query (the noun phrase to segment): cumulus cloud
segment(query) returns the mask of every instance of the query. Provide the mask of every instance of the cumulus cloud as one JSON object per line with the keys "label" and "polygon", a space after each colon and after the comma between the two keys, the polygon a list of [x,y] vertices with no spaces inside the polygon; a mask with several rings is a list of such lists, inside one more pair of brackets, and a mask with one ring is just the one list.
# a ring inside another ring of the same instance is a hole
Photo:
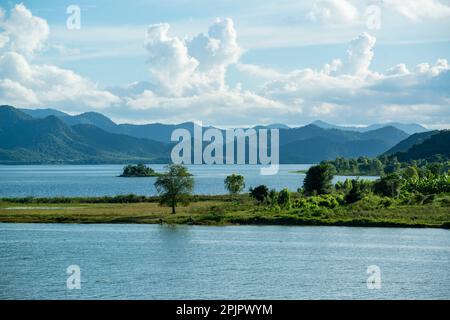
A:
{"label": "cumulus cloud", "polygon": [[150,25],[147,30],[145,41],[145,47],[148,52],[148,64],[153,83],[158,87],[159,94],[179,96],[183,94],[193,94],[205,91],[225,89],[225,75],[226,69],[229,65],[237,62],[242,52],[237,43],[237,37],[232,20],[228,19],[217,19],[214,24],[210,27],[207,35],[200,34],[189,40],[183,40],[175,36],[171,37],[168,33],[170,26],[166,23]]}
{"label": "cumulus cloud", "polygon": [[42,49],[43,45],[49,34],[49,27],[47,23],[44,19],[32,15],[32,13],[22,4],[17,4],[11,11],[8,19],[4,18],[5,14],[1,10],[0,17],[0,30],[3,29],[3,30],[0,40],[0,48],[2,42],[9,45],[11,50],[24,54],[29,55],[33,54],[37,50]]}
{"label": "cumulus cloud", "polygon": [[350,2],[346,0],[321,0],[319,1],[315,1],[313,5],[313,9],[307,13],[307,18],[314,22],[320,22],[324,24],[331,25],[346,25],[354,23],[359,19],[359,13],[357,8]]}
{"label": "cumulus cloud", "polygon": [[4,43],[0,51],[0,101],[18,106],[31,106],[36,107],[52,105],[61,105],[62,109],[77,110],[83,110],[80,108],[103,108],[119,102],[120,98],[107,91],[99,89],[97,85],[70,70],[63,69],[52,65],[39,65],[31,62],[33,56],[46,45],[49,29],[47,22],[39,17],[35,17],[22,3],[14,7],[6,19],[3,10],[0,16],[0,42]]}
{"label": "cumulus cloud", "polygon": [[[187,39],[171,34],[169,24],[164,23],[151,25],[147,28],[144,43],[147,54],[148,82],[135,82],[127,86],[104,89],[74,72],[51,65],[34,64],[32,56],[45,46],[46,35],[33,38],[29,43],[10,27],[22,18],[21,26],[43,26],[46,22],[34,17],[24,6],[20,5],[11,10],[19,12],[15,19],[0,13],[0,101],[18,106],[37,107],[52,106],[68,111],[86,111],[101,108],[107,115],[130,121],[141,121],[179,122],[197,120],[216,125],[244,125],[262,123],[282,122],[293,125],[307,122],[318,118],[337,123],[366,123],[384,121],[412,121],[424,123],[450,123],[450,68],[446,59],[440,59],[433,63],[422,63],[412,67],[401,63],[381,73],[371,70],[371,63],[374,57],[375,37],[366,32],[349,41],[346,58],[333,60],[318,69],[307,68],[285,72],[239,61],[244,51],[239,45],[236,31],[232,19],[217,19],[206,32]],[[245,84],[232,87],[226,83],[227,75],[230,65],[235,65],[234,71],[251,78],[260,85],[257,89],[247,90]],[[324,12],[316,17],[327,17]],[[332,6],[335,1],[331,1],[327,4]],[[354,19],[351,14],[346,20]]]}
{"label": "cumulus cloud", "polygon": [[370,65],[374,55],[373,48],[376,42],[376,38],[366,33],[364,33],[359,36],[351,41],[347,50],[348,60],[343,66],[344,73],[357,74],[366,74],[369,70]]}

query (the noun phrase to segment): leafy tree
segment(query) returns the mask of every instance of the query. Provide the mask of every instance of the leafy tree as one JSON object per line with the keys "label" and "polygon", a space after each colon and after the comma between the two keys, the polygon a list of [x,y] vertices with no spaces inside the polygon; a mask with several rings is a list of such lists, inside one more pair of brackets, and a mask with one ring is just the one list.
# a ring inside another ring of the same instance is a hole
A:
{"label": "leafy tree", "polygon": [[269,204],[273,206],[277,204],[278,194],[276,190],[274,189],[270,189],[269,194],[268,192],[267,200],[269,203]]}
{"label": "leafy tree", "polygon": [[351,182],[352,186],[348,192],[345,196],[345,200],[347,204],[355,203],[356,202],[362,199],[364,194],[363,189],[364,187],[362,182],[358,180],[352,180]]}
{"label": "leafy tree", "polygon": [[277,198],[277,202],[280,207],[285,208],[289,208],[291,204],[290,195],[289,189],[285,188],[284,189],[280,191]]}
{"label": "leafy tree", "polygon": [[330,192],[332,188],[332,181],[335,171],[333,166],[329,164],[322,164],[310,167],[306,174],[306,176],[304,180],[303,187],[306,193],[310,195],[313,194],[325,194]]}
{"label": "leafy tree", "polygon": [[227,176],[224,182],[226,188],[231,195],[235,195],[238,194],[244,190],[245,186],[245,181],[243,176],[241,175],[234,174]]}
{"label": "leafy tree", "polygon": [[250,196],[260,203],[262,203],[267,200],[269,194],[269,190],[266,185],[261,185],[255,188],[250,188]]}
{"label": "leafy tree", "polygon": [[402,176],[405,179],[414,179],[419,177],[418,172],[416,168],[411,166],[409,166],[403,171]]}
{"label": "leafy tree", "polygon": [[373,188],[375,193],[379,195],[390,197],[396,197],[398,196],[400,192],[400,188],[402,183],[401,179],[398,175],[398,174],[393,173],[381,178],[374,183]]}
{"label": "leafy tree", "polygon": [[167,172],[158,176],[154,184],[160,197],[160,205],[169,205],[172,209],[172,213],[175,214],[176,206],[180,203],[186,206],[190,201],[190,196],[194,187],[194,180],[191,175],[187,170],[187,168],[181,165],[171,164],[166,167]]}

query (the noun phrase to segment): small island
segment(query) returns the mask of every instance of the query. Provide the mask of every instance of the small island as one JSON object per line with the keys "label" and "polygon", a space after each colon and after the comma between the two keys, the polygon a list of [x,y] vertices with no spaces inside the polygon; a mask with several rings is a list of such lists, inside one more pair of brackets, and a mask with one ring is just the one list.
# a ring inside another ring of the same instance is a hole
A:
{"label": "small island", "polygon": [[118,177],[156,177],[160,175],[151,168],[143,164],[138,164],[136,165],[128,165],[123,168],[123,173]]}

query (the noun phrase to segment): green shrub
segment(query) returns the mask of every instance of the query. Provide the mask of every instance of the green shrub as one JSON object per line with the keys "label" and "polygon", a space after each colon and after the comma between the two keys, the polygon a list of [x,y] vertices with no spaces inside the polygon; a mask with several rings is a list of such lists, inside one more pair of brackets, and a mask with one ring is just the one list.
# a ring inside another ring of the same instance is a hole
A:
{"label": "green shrub", "polygon": [[333,209],[339,206],[342,201],[342,197],[335,196],[330,194],[322,195],[308,197],[295,200],[293,207],[296,208],[308,210],[316,209],[321,207],[324,208]]}
{"label": "green shrub", "polygon": [[446,175],[439,176],[425,176],[408,180],[407,180],[403,186],[403,189],[409,192],[416,192],[428,195],[429,194],[437,194],[450,192],[450,176]]}
{"label": "green shrub", "polygon": [[290,195],[289,189],[285,188],[284,189],[280,191],[278,195],[277,200],[278,205],[282,208],[290,208],[291,204]]}

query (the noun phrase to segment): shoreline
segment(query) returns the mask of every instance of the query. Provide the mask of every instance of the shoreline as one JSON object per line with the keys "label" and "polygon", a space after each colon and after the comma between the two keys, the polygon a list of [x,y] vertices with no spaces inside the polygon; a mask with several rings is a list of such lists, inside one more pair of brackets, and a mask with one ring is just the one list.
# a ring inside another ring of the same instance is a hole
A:
{"label": "shoreline", "polygon": [[170,208],[159,206],[157,197],[127,195],[112,197],[46,198],[18,198],[0,199],[0,223],[65,223],[86,224],[101,223],[123,224],[127,223],[136,224],[200,225],[214,226],[237,225],[254,225],[319,226],[372,227],[401,228],[431,228],[450,229],[450,207],[436,204],[406,205],[369,209],[355,206],[348,206],[331,209],[316,210],[269,208],[256,204],[245,194],[232,199],[227,195],[198,195],[193,197],[191,204],[185,207],[177,207],[177,214],[170,214]]}

